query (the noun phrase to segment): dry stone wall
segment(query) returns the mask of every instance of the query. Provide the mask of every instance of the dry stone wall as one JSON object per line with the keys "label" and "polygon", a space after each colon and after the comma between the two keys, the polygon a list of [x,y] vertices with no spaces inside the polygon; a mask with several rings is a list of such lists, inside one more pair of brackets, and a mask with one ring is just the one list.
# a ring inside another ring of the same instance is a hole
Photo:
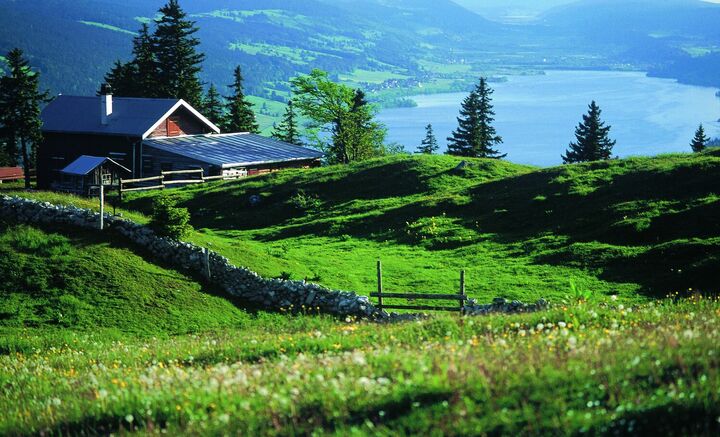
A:
{"label": "dry stone wall", "polygon": [[[123,236],[138,246],[144,248],[155,258],[171,265],[206,277],[210,283],[254,306],[270,310],[299,310],[305,308],[313,311],[337,316],[390,321],[416,318],[420,316],[405,314],[389,314],[370,303],[367,297],[351,292],[334,290],[312,283],[275,279],[266,279],[246,268],[233,266],[225,257],[196,245],[159,236],[149,227],[106,213],[104,217],[105,232],[114,232]],[[72,206],[57,205],[19,197],[0,195],[0,219],[20,223],[70,226],[88,229],[99,229],[100,214],[93,211]],[[496,312],[523,312],[542,310],[548,303],[540,299],[536,304],[526,305],[517,301],[509,302],[498,298],[492,304],[482,305],[470,299],[466,306],[466,314],[478,315]]]}

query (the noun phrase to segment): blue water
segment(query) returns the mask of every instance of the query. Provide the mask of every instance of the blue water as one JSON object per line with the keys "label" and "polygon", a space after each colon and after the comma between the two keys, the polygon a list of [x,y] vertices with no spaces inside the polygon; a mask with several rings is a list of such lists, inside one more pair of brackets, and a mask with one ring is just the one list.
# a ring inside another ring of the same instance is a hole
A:
{"label": "blue water", "polygon": [[[689,144],[698,125],[702,122],[711,138],[720,136],[720,98],[715,96],[717,89],[684,85],[672,80],[647,77],[644,73],[625,72],[551,71],[543,76],[510,76],[506,83],[492,83],[496,119],[495,128],[505,141],[499,148],[513,162],[546,166],[558,164],[570,141],[574,141],[574,129],[581,120],[591,100],[595,99],[603,111],[602,118],[613,127],[609,135],[618,142],[613,152],[622,157],[637,155],[653,155],[667,152],[690,151]],[[388,128],[388,140],[402,144],[410,151],[414,151],[424,136],[426,124],[432,123],[443,152],[447,137],[457,125],[456,118],[465,93],[414,96],[418,107],[383,110],[378,117]]]}

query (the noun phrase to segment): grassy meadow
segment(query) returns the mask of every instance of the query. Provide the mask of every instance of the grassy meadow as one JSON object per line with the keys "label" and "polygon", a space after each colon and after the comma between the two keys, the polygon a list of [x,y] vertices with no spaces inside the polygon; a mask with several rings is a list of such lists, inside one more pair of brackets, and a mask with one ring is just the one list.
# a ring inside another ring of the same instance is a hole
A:
{"label": "grassy meadow", "polygon": [[[497,296],[528,301],[541,297],[550,300],[551,309],[539,313],[468,318],[437,313],[415,322],[379,324],[312,314],[267,313],[248,308],[192,276],[156,262],[118,236],[70,229],[0,223],[0,435],[164,434],[215,435],[530,435],[623,434],[716,435],[720,432],[720,307],[715,280],[719,264],[720,154],[714,151],[540,169],[499,161],[420,156],[387,157],[349,166],[285,172],[239,180],[198,185],[167,191],[192,213],[194,230],[188,238],[268,277],[287,276],[366,294],[375,288],[375,260],[383,259],[387,291],[455,292],[460,268],[468,271],[468,294],[484,303]],[[22,189],[20,184],[2,184],[0,193],[97,209],[97,200]],[[144,224],[156,191],[130,195],[117,212]],[[250,195],[261,196],[260,205],[249,206]]]}
{"label": "grassy meadow", "polygon": [[3,329],[0,363],[0,435],[117,433],[215,435],[402,435],[426,433],[441,435],[534,435],[615,434],[715,435],[720,429],[719,321],[720,301],[698,298],[687,300],[665,300],[627,307],[616,302],[564,304],[542,314],[464,318],[440,315],[417,322],[386,325],[339,321],[324,317],[257,313],[231,330],[216,330],[183,336],[139,337],[101,331]]}

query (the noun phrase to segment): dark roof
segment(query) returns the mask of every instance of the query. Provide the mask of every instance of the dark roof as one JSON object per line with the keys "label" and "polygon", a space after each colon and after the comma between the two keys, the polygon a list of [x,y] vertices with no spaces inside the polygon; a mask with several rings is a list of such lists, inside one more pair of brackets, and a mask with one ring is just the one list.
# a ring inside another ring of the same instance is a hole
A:
{"label": "dark roof", "polygon": [[97,168],[107,162],[110,162],[120,169],[130,174],[130,170],[119,164],[110,158],[82,155],[62,170],[60,172],[67,174],[84,176]]}
{"label": "dark roof", "polygon": [[79,133],[87,134],[120,135],[144,138],[170,113],[181,106],[186,107],[216,132],[220,132],[215,126],[181,99],[158,99],[113,97],[113,110],[106,125],[101,124],[101,96],[70,96],[60,95],[55,99],[42,111],[43,131],[48,132]]}
{"label": "dark roof", "polygon": [[321,152],[249,133],[235,133],[231,134],[183,136],[179,137],[155,138],[145,140],[142,144],[199,161],[225,168],[284,162],[290,161],[320,159],[323,155]]}

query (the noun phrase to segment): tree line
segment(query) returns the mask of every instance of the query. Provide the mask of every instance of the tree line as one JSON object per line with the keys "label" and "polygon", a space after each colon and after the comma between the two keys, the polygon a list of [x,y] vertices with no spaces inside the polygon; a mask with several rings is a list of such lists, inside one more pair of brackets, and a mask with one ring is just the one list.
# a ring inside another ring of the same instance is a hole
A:
{"label": "tree line", "polygon": [[[461,105],[460,115],[457,119],[459,125],[448,138],[447,154],[468,157],[500,159],[506,157],[495,148],[504,142],[492,125],[495,116],[491,96],[494,91],[489,87],[485,78],[480,78],[479,83],[463,101]],[[561,156],[564,164],[605,160],[611,159],[616,140],[611,140],[609,135],[611,126],[605,124],[601,118],[602,111],[595,101],[592,101],[586,114],[575,130],[576,141],[571,142],[565,154]],[[421,154],[434,154],[439,148],[431,123],[426,126],[426,134],[417,150]],[[705,133],[702,123],[698,128],[690,145],[693,152],[701,152],[713,143]]]}
{"label": "tree line", "polygon": [[[181,8],[177,0],[170,0],[160,9],[153,33],[145,23],[133,41],[132,59],[124,64],[118,60],[104,78],[119,97],[181,98],[199,109],[214,123],[229,132],[258,132],[259,128],[252,106],[244,92],[241,66],[235,67],[230,96],[222,96],[213,83],[203,95],[203,84],[199,78],[205,56],[197,51],[199,41],[194,35],[198,29]],[[329,164],[343,164],[404,151],[402,145],[386,144],[386,127],[376,120],[377,107],[368,101],[364,92],[332,81],[327,72],[315,68],[311,73],[290,79],[291,95],[281,122],[273,128],[272,137],[298,146],[306,143],[323,151]],[[29,169],[34,167],[36,146],[41,140],[40,108],[49,101],[48,94],[39,89],[39,73],[33,70],[20,49],[13,49],[6,55],[7,73],[0,78],[0,166],[17,166],[20,162],[25,170],[26,187],[30,185]],[[504,142],[493,126],[495,114],[491,97],[493,92],[484,77],[462,102],[457,127],[448,139],[448,155],[500,159],[506,157],[497,149]],[[564,163],[610,159],[615,142],[609,138],[610,128],[602,120],[600,107],[593,101],[575,131],[576,141],[571,143],[562,158]],[[427,125],[425,138],[418,149],[421,153],[435,153],[440,149],[431,126]],[[692,151],[699,152],[708,146],[709,140],[700,124],[691,144]]]}

